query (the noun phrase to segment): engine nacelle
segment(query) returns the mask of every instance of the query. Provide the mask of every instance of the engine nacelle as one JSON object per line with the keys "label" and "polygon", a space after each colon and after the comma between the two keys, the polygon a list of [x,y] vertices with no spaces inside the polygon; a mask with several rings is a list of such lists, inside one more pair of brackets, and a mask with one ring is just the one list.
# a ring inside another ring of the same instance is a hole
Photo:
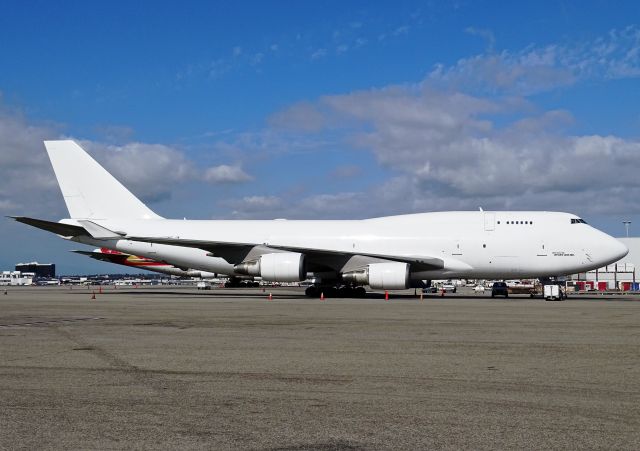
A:
{"label": "engine nacelle", "polygon": [[366,268],[341,274],[343,281],[347,283],[352,283],[356,285],[368,285],[373,289],[404,289],[409,288],[410,284],[409,267],[408,263],[394,262],[387,263],[375,263],[369,264]]}
{"label": "engine nacelle", "polygon": [[300,253],[285,252],[281,253],[273,253],[261,255],[258,259],[238,264],[234,266],[234,270],[238,273],[253,276],[260,276],[264,281],[283,282],[292,282],[301,281],[306,279],[306,274],[305,255]]}

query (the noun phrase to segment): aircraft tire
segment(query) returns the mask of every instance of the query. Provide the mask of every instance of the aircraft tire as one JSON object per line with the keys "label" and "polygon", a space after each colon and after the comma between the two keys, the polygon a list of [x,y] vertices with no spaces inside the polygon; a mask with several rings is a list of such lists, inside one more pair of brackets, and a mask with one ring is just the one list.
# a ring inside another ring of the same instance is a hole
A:
{"label": "aircraft tire", "polygon": [[365,298],[366,296],[366,289],[360,285],[353,290],[354,292],[354,297],[361,298]]}

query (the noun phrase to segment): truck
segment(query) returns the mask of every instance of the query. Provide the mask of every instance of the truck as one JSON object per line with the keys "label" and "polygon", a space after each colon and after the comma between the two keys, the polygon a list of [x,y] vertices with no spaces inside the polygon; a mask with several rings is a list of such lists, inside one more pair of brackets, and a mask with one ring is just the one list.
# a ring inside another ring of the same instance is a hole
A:
{"label": "truck", "polygon": [[543,291],[544,297],[546,301],[561,301],[567,298],[565,294],[559,285],[555,284],[547,284],[543,286]]}
{"label": "truck", "polygon": [[211,283],[208,281],[199,281],[196,286],[198,290],[211,290]]}

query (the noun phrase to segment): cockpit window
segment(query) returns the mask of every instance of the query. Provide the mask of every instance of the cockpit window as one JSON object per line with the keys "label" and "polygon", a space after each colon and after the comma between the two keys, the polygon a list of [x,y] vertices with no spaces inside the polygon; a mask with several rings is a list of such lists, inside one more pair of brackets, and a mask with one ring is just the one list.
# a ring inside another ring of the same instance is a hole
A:
{"label": "cockpit window", "polygon": [[588,224],[583,219],[577,218],[571,218],[571,224],[575,224],[579,223]]}

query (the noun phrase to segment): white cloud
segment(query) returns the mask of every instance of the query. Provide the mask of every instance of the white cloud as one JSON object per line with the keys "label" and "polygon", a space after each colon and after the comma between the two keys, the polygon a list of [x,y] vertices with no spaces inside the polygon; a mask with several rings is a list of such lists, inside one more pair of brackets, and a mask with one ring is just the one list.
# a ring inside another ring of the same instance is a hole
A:
{"label": "white cloud", "polygon": [[396,28],[392,33],[392,35],[397,36],[406,35],[409,33],[410,27],[406,25],[404,25]]}
{"label": "white cloud", "polygon": [[62,211],[63,204],[56,181],[43,145],[43,140],[59,135],[59,127],[51,124],[30,124],[20,113],[3,110],[0,104],[0,209],[7,214],[32,214],[47,215]]}
{"label": "white cloud", "polygon": [[311,59],[314,60],[320,59],[326,56],[328,54],[327,53],[326,49],[322,48],[320,48],[315,50],[314,50],[311,55]]}
{"label": "white cloud", "polygon": [[532,45],[518,51],[509,51],[493,52],[494,41],[490,31],[471,28],[466,31],[481,35],[489,41],[488,52],[458,60],[456,64],[450,67],[439,65],[429,74],[428,80],[450,88],[454,88],[470,92],[503,92],[527,95],[572,84],[581,79],[608,79],[640,77],[640,27],[630,26],[621,30],[611,30],[608,34],[586,42],[575,44],[536,46]]}
{"label": "white cloud", "polygon": [[0,211],[10,213],[8,212],[13,212],[13,213],[17,212],[20,207],[17,203],[11,200],[7,199],[0,199]]}
{"label": "white cloud", "polygon": [[631,27],[578,47],[558,46],[530,47],[518,52],[491,53],[461,60],[452,67],[439,67],[420,83],[322,97],[314,104],[295,105],[273,116],[272,125],[288,124],[289,129],[314,135],[319,139],[337,135],[352,146],[372,153],[378,163],[393,175],[382,187],[371,188],[365,193],[342,193],[310,197],[305,200],[306,215],[321,211],[337,214],[336,205],[342,202],[354,216],[377,212],[383,207],[388,212],[478,208],[549,209],[572,210],[579,203],[581,211],[595,213],[640,212],[640,205],[621,201],[620,196],[630,198],[640,192],[640,179],[637,175],[637,159],[640,154],[640,141],[615,136],[570,134],[574,119],[570,112],[562,110],[541,111],[524,95],[574,83],[593,77],[635,76],[640,52],[640,31]]}
{"label": "white cloud", "polygon": [[[7,214],[30,214],[47,217],[61,217],[67,215],[56,180],[43,144],[44,140],[61,138],[60,128],[54,125],[29,123],[20,113],[0,110],[0,211]],[[78,142],[97,160],[129,189],[146,202],[155,202],[169,198],[178,185],[192,181],[204,181],[210,183],[236,183],[250,181],[251,177],[238,166],[222,165],[202,170],[183,152],[167,145],[133,142],[120,146],[85,140]]]}
{"label": "white cloud", "polygon": [[263,195],[244,196],[239,199],[227,199],[222,202],[222,205],[231,209],[231,216],[236,219],[273,219],[277,217],[285,217],[286,206],[281,197],[271,195],[267,196]]}
{"label": "white cloud", "polygon": [[[418,188],[415,194],[466,198],[501,198],[505,192],[513,199],[548,192],[568,194],[583,190],[605,190],[618,187],[640,187],[640,178],[631,162],[640,152],[640,142],[611,136],[566,136],[562,124],[571,124],[571,115],[564,111],[551,111],[496,127],[491,115],[511,107],[498,100],[489,101],[458,93],[446,93],[397,87],[383,90],[374,90],[326,98],[323,102],[334,108],[336,112],[362,121],[363,125],[349,131],[351,141],[374,154],[381,165],[404,174]],[[566,201],[568,196],[558,200]]]}
{"label": "white cloud", "polygon": [[198,177],[198,172],[193,163],[181,152],[169,146],[136,142],[118,146],[89,141],[79,141],[80,145],[100,162],[131,191],[146,202],[156,202],[170,198],[175,185]]}
{"label": "white cloud", "polygon": [[248,174],[239,166],[219,165],[220,166],[211,167],[206,170],[203,175],[203,180],[209,183],[240,183],[252,180],[252,177]]}
{"label": "white cloud", "polygon": [[492,52],[495,45],[495,37],[492,31],[485,29],[481,29],[474,27],[467,27],[464,31],[470,34],[478,36],[485,40],[486,44],[486,48],[488,52]]}
{"label": "white cloud", "polygon": [[367,44],[368,40],[364,38],[358,37],[360,38],[356,38],[354,46],[356,48],[360,48]]}
{"label": "white cloud", "polygon": [[307,102],[302,102],[293,105],[287,109],[276,113],[269,117],[268,121],[270,125],[280,128],[307,131],[317,131],[323,128],[325,124],[325,115],[321,112],[317,106]]}
{"label": "white cloud", "polygon": [[209,78],[214,79],[219,79],[231,70],[232,66],[225,60],[220,58],[210,62],[207,69],[207,74]]}
{"label": "white cloud", "polygon": [[340,179],[347,179],[352,178],[358,176],[362,174],[362,168],[357,165],[340,165],[335,168],[329,175],[330,177]]}
{"label": "white cloud", "polygon": [[259,196],[248,196],[243,198],[242,201],[245,206],[255,209],[266,209],[276,207],[281,205],[281,198],[274,196]]}
{"label": "white cloud", "polygon": [[258,65],[262,63],[264,59],[264,54],[260,52],[253,54],[250,59],[250,65],[254,66]]}

